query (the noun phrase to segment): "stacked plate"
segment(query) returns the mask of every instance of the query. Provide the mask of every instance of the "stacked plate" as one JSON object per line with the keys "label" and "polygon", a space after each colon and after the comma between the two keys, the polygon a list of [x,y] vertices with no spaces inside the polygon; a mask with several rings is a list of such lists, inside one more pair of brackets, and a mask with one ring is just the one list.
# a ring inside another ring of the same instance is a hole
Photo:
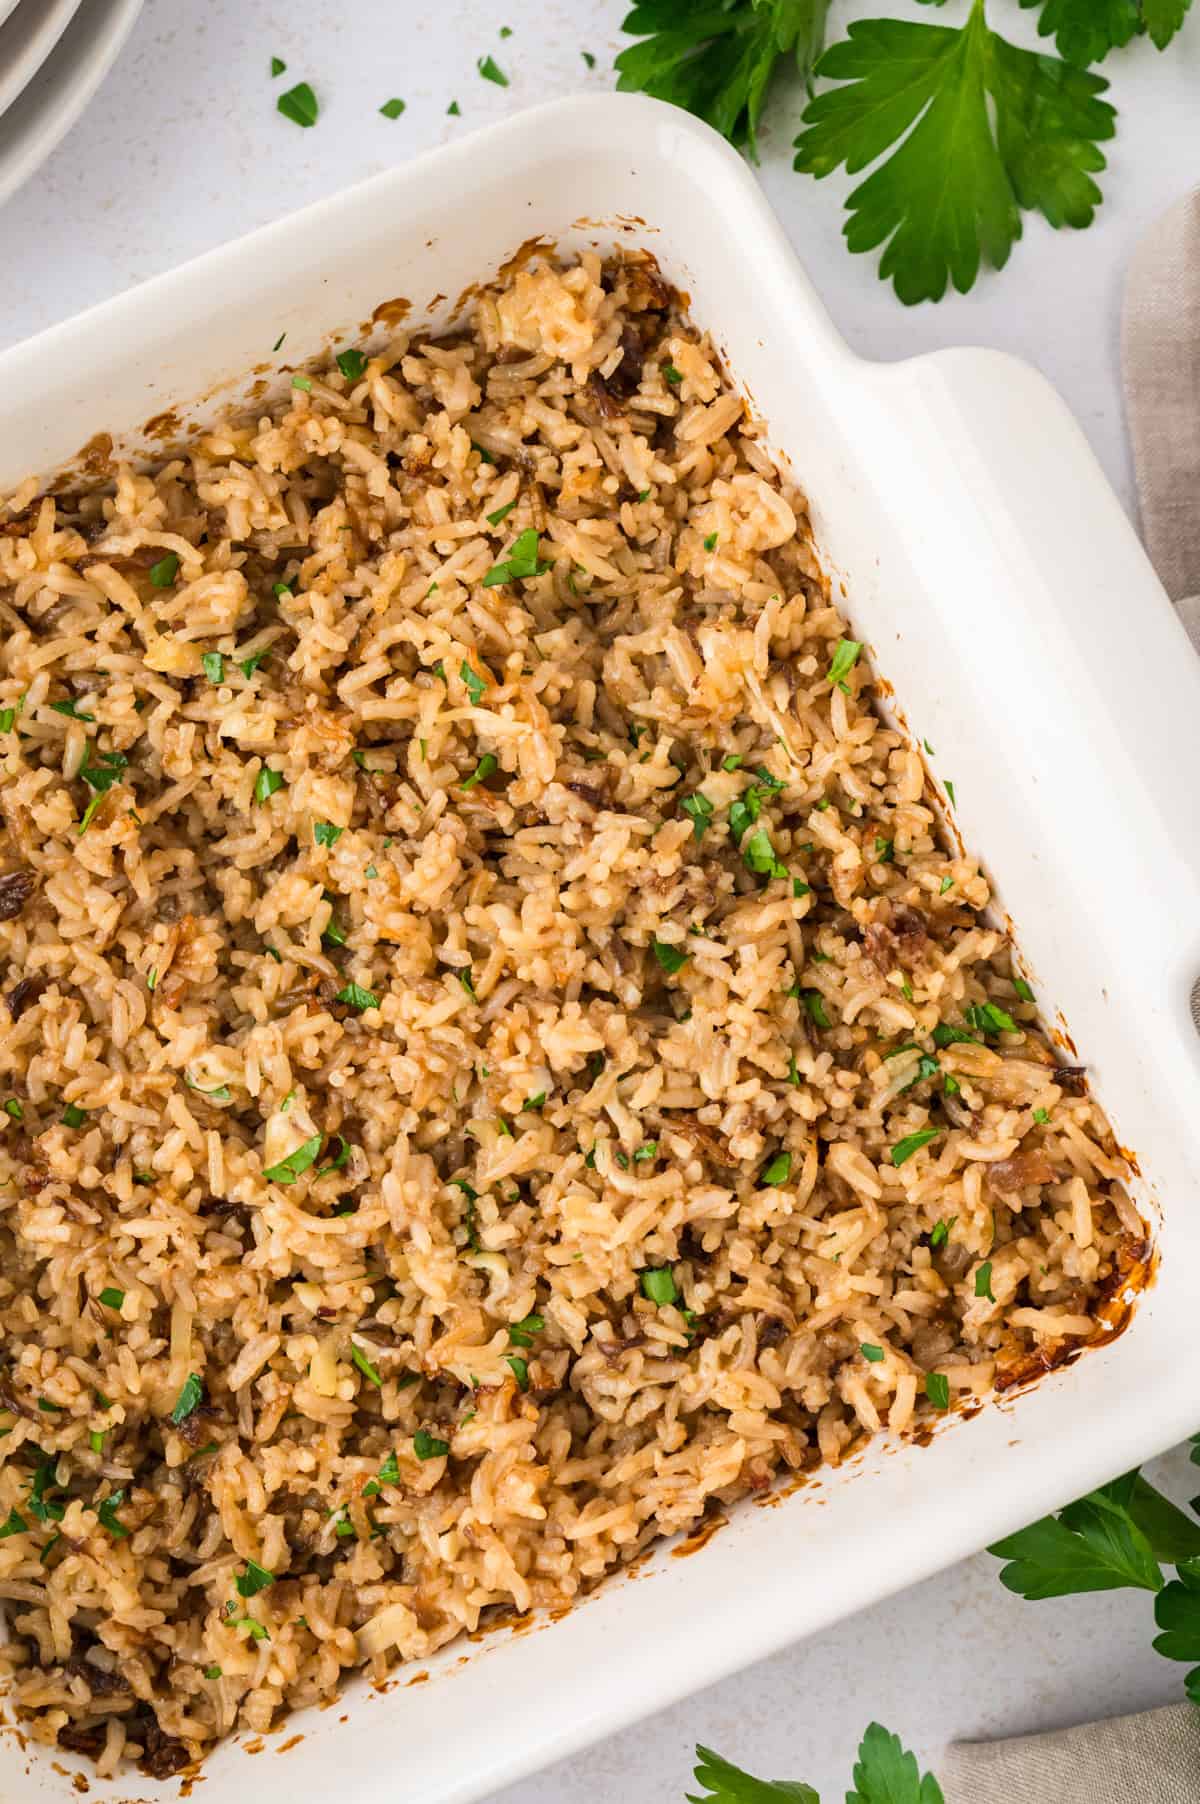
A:
{"label": "stacked plate", "polygon": [[140,9],[143,0],[0,0],[0,203],[7,198],[49,154],[73,124],[107,72],[127,36]]}

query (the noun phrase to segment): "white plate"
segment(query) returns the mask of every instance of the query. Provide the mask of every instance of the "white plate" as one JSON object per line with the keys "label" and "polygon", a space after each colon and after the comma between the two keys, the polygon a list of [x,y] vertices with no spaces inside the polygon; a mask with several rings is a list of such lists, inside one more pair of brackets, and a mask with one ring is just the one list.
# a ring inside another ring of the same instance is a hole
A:
{"label": "white plate", "polygon": [[[77,0],[69,0],[67,27],[13,102],[0,115],[0,204],[32,174],[70,129],[103,79],[127,37],[140,10],[143,0],[88,0],[76,14]],[[23,0],[9,24],[14,26],[27,10],[37,12],[43,0]],[[0,28],[0,42],[9,26]]]}
{"label": "white plate", "polygon": [[0,0],[0,24],[1,26],[14,10],[20,0]]}
{"label": "white plate", "polygon": [[29,84],[60,38],[80,4],[80,0],[25,0],[0,28],[0,115],[8,108]]}
{"label": "white plate", "polygon": [[[243,1734],[206,1763],[200,1804],[293,1804],[330,1797],[342,1804],[467,1804],[625,1723],[937,1570],[1170,1446],[1196,1428],[1196,1275],[1200,1265],[1200,1044],[1188,1001],[1200,964],[1200,664],[1076,423],[1036,370],[992,351],[956,350],[880,366],[853,356],[823,310],[748,167],[706,128],[671,106],[617,94],[555,102],[415,160],[177,269],[0,355],[0,491],[68,462],[98,432],[144,446],[143,421],[194,396],[211,397],[190,418],[248,394],[282,331],[289,364],[362,336],[361,323],[382,301],[411,300],[406,329],[446,323],[455,297],[540,233],[570,249],[646,244],[683,289],[810,499],[817,543],[852,622],[913,728],[937,748],[932,768],[957,784],[956,820],[989,863],[1047,1020],[1065,1016],[1121,1143],[1137,1151],[1140,1199],[1162,1212],[1159,1274],[1121,1338],[967,1420],[946,1420],[926,1447],[876,1438],[854,1459],[763,1510],[746,1503],[694,1559],[660,1546],[633,1577],[611,1580],[562,1620],[524,1634],[453,1643],[381,1692],[349,1677],[337,1708],[296,1713],[249,1766]],[[0,1797],[8,1804],[76,1804],[77,1757],[0,1736]],[[176,1804],[180,1783],[132,1776],[92,1785],[93,1804],[134,1797]]]}

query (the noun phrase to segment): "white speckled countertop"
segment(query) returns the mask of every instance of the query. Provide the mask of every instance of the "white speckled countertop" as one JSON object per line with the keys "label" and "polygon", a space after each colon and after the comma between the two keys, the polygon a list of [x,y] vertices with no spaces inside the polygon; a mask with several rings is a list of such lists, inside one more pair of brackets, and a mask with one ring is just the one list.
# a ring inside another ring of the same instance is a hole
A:
{"label": "white speckled countertop", "polygon": [[[545,97],[607,86],[624,0],[442,0],[431,12],[391,0],[149,0],[127,49],[83,118],[41,172],[0,211],[0,344],[7,344],[204,249],[415,153]],[[493,1804],[664,1804],[684,1796],[693,1744],[701,1739],[763,1775],[808,1779],[828,1801],[845,1796],[856,1739],[871,1716],[886,1722],[933,1764],[946,1739],[1049,1727],[1149,1705],[1180,1694],[1179,1670],[1151,1652],[1151,1600],[1119,1593],[1029,1606],[999,1588],[996,1561],[983,1554],[494,1798]],[[793,176],[787,149],[799,97],[780,95],[764,145],[762,182],[841,330],[860,353],[886,360],[965,341],[1020,353],[1050,375],[1072,406],[1127,506],[1133,493],[1118,390],[1117,337],[1121,275],[1140,230],[1200,178],[1195,96],[1200,90],[1200,18],[1192,19],[1182,45],[1163,59],[1143,43],[1109,65],[1122,115],[1099,222],[1083,235],[1057,235],[1033,220],[1006,273],[939,307],[906,312],[874,277],[870,259],[848,257],[839,239],[842,183]],[[323,100],[319,126],[303,132],[276,115],[275,91],[308,78]],[[1183,1501],[1200,1479],[1178,1451],[1151,1472]],[[475,60],[491,51],[512,77],[507,90],[480,80]],[[408,102],[403,118],[389,123],[376,110],[392,94]],[[994,0],[1009,29],[1029,32],[1011,0]],[[877,6],[846,0],[834,18],[870,14]],[[287,60],[286,81],[269,81],[270,55]],[[598,57],[590,74],[580,52]],[[457,97],[462,118],[445,114]]]}

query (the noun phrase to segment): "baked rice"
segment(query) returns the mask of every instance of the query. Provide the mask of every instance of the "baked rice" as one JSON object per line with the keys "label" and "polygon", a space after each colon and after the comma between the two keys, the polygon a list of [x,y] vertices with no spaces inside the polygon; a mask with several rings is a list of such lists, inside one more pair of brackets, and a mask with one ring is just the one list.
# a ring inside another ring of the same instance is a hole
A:
{"label": "baked rice", "polygon": [[167,1776],[235,1728],[263,1732],[287,1709],[330,1697],[348,1670],[422,1658],[490,1615],[569,1601],[661,1537],[888,1430],[907,1433],[1097,1336],[1139,1222],[1107,1121],[1042,1030],[976,857],[949,844],[920,751],[880,717],[872,669],[828,596],[801,496],[778,473],[758,423],[649,261],[584,256],[568,267],[543,256],[478,297],[469,321],[440,339],[404,334],[296,377],[284,404],[204,433],[186,454],[56,499],[29,483],[0,513],[0,952],[4,968],[0,1159],[0,1572],[14,1700],[32,1737]]}

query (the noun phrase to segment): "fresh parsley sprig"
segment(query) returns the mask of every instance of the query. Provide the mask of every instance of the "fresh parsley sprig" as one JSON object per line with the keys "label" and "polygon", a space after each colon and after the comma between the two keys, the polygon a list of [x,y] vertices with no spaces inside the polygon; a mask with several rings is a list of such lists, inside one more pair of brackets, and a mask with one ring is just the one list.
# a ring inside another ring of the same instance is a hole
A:
{"label": "fresh parsley sprig", "polygon": [[[915,1756],[904,1748],[899,1738],[874,1721],[864,1734],[853,1771],[853,1789],[845,1793],[845,1804],[944,1804],[944,1795],[936,1779],[930,1774],[921,1775]],[[704,1746],[698,1746],[694,1778],[704,1791],[687,1795],[687,1804],[822,1804],[817,1790],[799,1781],[766,1781],[755,1778]]]}

